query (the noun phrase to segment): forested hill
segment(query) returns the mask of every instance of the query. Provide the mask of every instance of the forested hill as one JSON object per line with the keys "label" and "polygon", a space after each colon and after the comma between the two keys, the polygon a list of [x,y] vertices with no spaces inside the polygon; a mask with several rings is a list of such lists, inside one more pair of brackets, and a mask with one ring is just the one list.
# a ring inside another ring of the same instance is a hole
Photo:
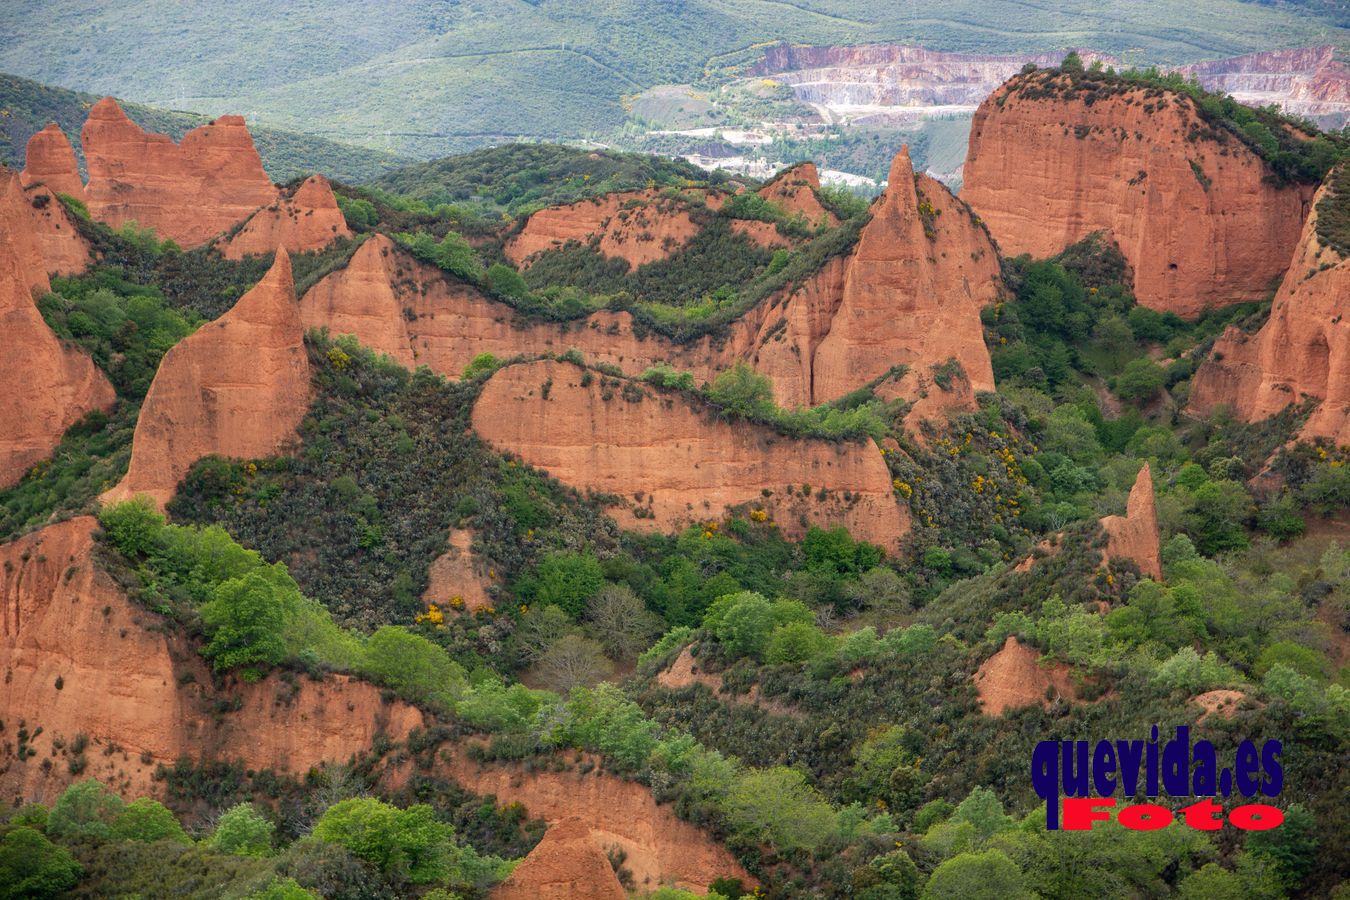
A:
{"label": "forested hill", "polygon": [[[411,161],[405,157],[308,135],[264,127],[251,127],[252,137],[270,176],[279,183],[318,171],[340,181],[363,182]],[[26,142],[31,135],[53,120],[66,132],[79,155],[79,134],[91,105],[100,98],[95,95],[54,87],[0,72],[0,163],[19,169],[23,168]],[[196,113],[172,111],[126,102],[122,107],[142,127],[179,139],[185,131],[206,123],[210,118]]]}

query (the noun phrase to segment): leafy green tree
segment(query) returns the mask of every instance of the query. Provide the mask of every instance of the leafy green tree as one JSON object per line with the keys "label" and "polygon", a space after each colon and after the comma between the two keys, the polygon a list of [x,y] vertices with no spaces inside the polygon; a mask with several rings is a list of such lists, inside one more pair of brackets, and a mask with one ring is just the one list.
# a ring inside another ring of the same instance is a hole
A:
{"label": "leafy green tree", "polygon": [[432,883],[446,878],[451,873],[454,827],[436,820],[431,806],[420,804],[401,809],[373,798],[360,798],[341,801],[328,809],[315,826],[314,837],[340,845],[384,874],[398,876],[414,884]]}
{"label": "leafy green tree", "polygon": [[355,198],[337,194],[336,201],[349,227],[355,230],[362,230],[372,228],[378,223],[378,215],[374,204],[367,200],[360,198]]}
{"label": "leafy green tree", "polygon": [[267,669],[279,664],[286,656],[286,633],[289,609],[299,592],[282,565],[253,571],[241,577],[223,582],[214,589],[211,601],[201,608],[202,619],[211,637],[201,651],[219,671],[245,666],[245,677],[256,680]]}
{"label": "leafy green tree", "polygon": [[123,554],[134,559],[144,557],[156,549],[160,535],[166,524],[166,518],[157,511],[152,500],[144,495],[104,507],[99,514],[100,524],[108,539]]}
{"label": "leafy green tree", "polygon": [[487,271],[488,286],[494,294],[513,299],[522,299],[529,296],[529,288],[524,278],[513,268],[503,263],[495,263]]}
{"label": "leafy green tree", "polygon": [[1120,375],[1116,377],[1114,391],[1121,399],[1134,403],[1143,403],[1151,399],[1162,389],[1164,382],[1164,371],[1156,362],[1147,358],[1138,358],[1127,363]]}
{"label": "leafy green tree", "polygon": [[753,844],[767,842],[781,852],[816,849],[837,832],[837,814],[815,789],[808,785],[803,774],[795,769],[778,766],[766,769],[749,771],[737,778],[722,805],[732,833],[739,840]]}
{"label": "leafy green tree", "polygon": [[133,840],[151,843],[161,840],[167,840],[179,843],[190,843],[190,839],[173,813],[162,804],[152,798],[140,797],[129,804],[111,825],[112,837],[124,840]]}
{"label": "leafy green tree", "polygon": [[1271,644],[1265,648],[1257,659],[1254,670],[1257,675],[1262,677],[1276,665],[1284,665],[1304,676],[1325,681],[1329,664],[1325,656],[1313,648],[1288,640],[1282,640]]}
{"label": "leafy green tree", "polygon": [[222,814],[213,833],[208,841],[209,846],[222,852],[242,856],[261,857],[271,855],[275,825],[260,813],[250,802],[238,804]]}
{"label": "leafy green tree", "polygon": [[483,353],[474,357],[464,369],[462,373],[463,380],[469,381],[481,376],[490,375],[504,364],[491,353]]}
{"label": "leafy green tree", "polygon": [[52,808],[47,823],[47,834],[60,837],[106,839],[111,835],[112,825],[124,810],[124,802],[99,781],[89,780],[73,784],[65,789]]}
{"label": "leafy green tree", "polygon": [[580,619],[586,608],[587,601],[605,586],[604,574],[599,562],[590,553],[564,552],[550,555],[543,560],[532,575],[525,578],[519,586],[522,595],[533,604],[552,604],[561,608],[574,621]]}
{"label": "leafy green tree", "polygon": [[1245,486],[1238,481],[1225,480],[1206,482],[1195,489],[1193,505],[1187,515],[1187,528],[1200,552],[1208,555],[1245,548],[1247,543],[1244,526],[1252,511],[1252,499]]}
{"label": "leafy green tree", "polygon": [[400,626],[383,626],[367,641],[362,671],[374,680],[391,688],[404,697],[415,702],[432,703],[449,709],[468,684],[463,669],[449,657],[445,650],[431,641]]}
{"label": "leafy green tree", "polygon": [[[855,895],[861,900],[919,900],[925,878],[909,855],[901,848],[872,859],[865,871],[870,877],[866,879],[867,885],[858,889]],[[855,874],[855,885],[860,879]]]}
{"label": "leafy green tree", "polygon": [[720,619],[713,633],[733,656],[761,657],[775,625],[771,604],[762,595],[746,592],[720,614]]}
{"label": "leafy green tree", "polygon": [[933,871],[922,895],[925,900],[1019,900],[1035,896],[1028,890],[1024,875],[1015,863],[1003,852],[993,849],[982,852],[962,853],[945,861]]}
{"label": "leafy green tree", "polygon": [[831,650],[831,639],[813,624],[796,622],[778,626],[771,634],[764,653],[765,662],[772,665],[783,664],[799,664],[809,662],[822,656]]}
{"label": "leafy green tree", "polygon": [[744,361],[738,361],[734,367],[718,375],[712,382],[708,391],[709,399],[724,410],[747,417],[761,419],[770,417],[778,410],[773,398],[772,383],[768,377],[756,372]]}
{"label": "leafy green tree", "polygon": [[952,818],[956,821],[968,822],[975,827],[977,838],[982,841],[996,833],[1013,827],[1014,823],[1013,819],[1005,813],[1002,803],[988,787],[976,786],[958,806]]}
{"label": "leafy green tree", "polygon": [[1277,875],[1288,889],[1292,890],[1301,884],[1316,864],[1320,844],[1318,822],[1308,809],[1300,804],[1293,803],[1285,811],[1285,819],[1278,828],[1252,832],[1248,836],[1246,848],[1254,857],[1266,859],[1275,864]]}
{"label": "leafy green tree", "polygon": [[319,895],[304,888],[293,878],[286,877],[284,878],[276,878],[264,889],[251,895],[248,900],[313,900]]}
{"label": "leafy green tree", "polygon": [[28,826],[12,828],[0,841],[0,900],[43,900],[55,897],[76,886],[84,870],[65,848],[54,844],[42,833]]}

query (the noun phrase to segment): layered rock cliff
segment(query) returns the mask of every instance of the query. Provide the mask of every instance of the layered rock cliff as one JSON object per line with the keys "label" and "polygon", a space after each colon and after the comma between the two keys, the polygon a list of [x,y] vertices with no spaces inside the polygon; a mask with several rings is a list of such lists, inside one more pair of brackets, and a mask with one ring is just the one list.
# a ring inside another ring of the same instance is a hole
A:
{"label": "layered rock cliff", "polygon": [[600,253],[608,257],[624,260],[635,267],[668,257],[701,230],[688,201],[677,197],[666,197],[657,189],[606,194],[563,206],[548,207],[531,215],[521,230],[505,244],[505,257],[518,266],[526,265],[534,254],[564,247],[569,241],[585,245],[594,240]]}
{"label": "layered rock cliff", "polygon": [[351,234],[328,180],[320,175],[314,175],[304,181],[300,186],[253,213],[239,229],[221,242],[222,253],[228,259],[240,259],[248,255],[265,255],[283,247],[294,253],[318,251],[340,238],[349,238]]}
{"label": "layered rock cliff", "polygon": [[196,246],[227,230],[276,198],[278,193],[266,173],[241,116],[224,116],[188,132],[177,145],[165,135],[146,132],[133,122],[111,97],[95,103],[80,134],[90,176],[85,192],[91,215],[116,227],[130,221],[152,228],[161,239],[172,239],[185,247]]}
{"label": "layered rock cliff", "polygon": [[1233,135],[1206,124],[1189,97],[1159,89],[1104,82],[1074,82],[1069,75],[1037,72],[1015,77],[982,103],[973,121],[962,196],[986,222],[1005,255],[1050,256],[1091,233],[1103,230],[1118,244],[1133,269],[1135,294],[1141,305],[1191,318],[1210,308],[1263,298],[1288,263],[1309,205],[1312,189],[1299,185],[1276,186],[1266,163]]}
{"label": "layered rock cliff", "polygon": [[1336,47],[1324,46],[1275,50],[1181,66],[1173,70],[1198,79],[1205,88],[1230,94],[1242,103],[1253,106],[1278,105],[1291,114],[1322,120],[1330,127],[1344,123],[1350,112],[1350,68],[1336,58]]}
{"label": "layered rock cliff", "polygon": [[51,123],[32,136],[26,146],[25,168],[21,174],[22,183],[26,187],[37,184],[43,185],[53,192],[63,193],[81,200],[84,195],[84,185],[80,175],[74,150],[67,136],[55,123]]}
{"label": "layered rock cliff", "polygon": [[590,830],[579,817],[570,816],[550,826],[540,843],[525,857],[506,880],[491,892],[491,900],[624,900],[627,896],[603,848],[592,838]]}
{"label": "layered rock cliff", "polygon": [[1278,291],[1266,324],[1253,336],[1231,326],[1215,344],[1210,357],[1203,363],[1192,381],[1190,411],[1205,416],[1224,405],[1244,421],[1260,421],[1288,407],[1311,399],[1318,404],[1300,435],[1305,439],[1326,438],[1337,444],[1350,443],[1350,325],[1344,318],[1350,311],[1350,258],[1323,242],[1318,233],[1319,222],[1332,203],[1350,204],[1348,198],[1336,196],[1333,177],[1323,188],[1305,226],[1292,261]]}
{"label": "layered rock cliff", "polygon": [[1145,463],[1138,473],[1128,499],[1126,515],[1122,516],[1108,516],[1101,520],[1102,527],[1109,539],[1103,554],[1104,558],[1122,558],[1131,560],[1138,566],[1142,574],[1156,581],[1162,581],[1160,538],[1153,481],[1149,464]]}
{"label": "layered rock cliff", "polygon": [[808,161],[793,166],[783,171],[773,180],[758,191],[759,195],[769,201],[778,204],[791,213],[800,215],[813,225],[823,222],[831,226],[838,224],[838,219],[821,204],[818,194],[821,188],[818,170],[814,163]]}
{"label": "layered rock cliff", "polygon": [[[4,335],[5,350],[0,357],[0,425],[0,488],[18,482],[29,468],[49,456],[67,429],[93,410],[110,408],[115,400],[114,389],[86,354],[61,342],[43,320],[34,299],[50,289],[39,220],[45,216],[11,173],[0,170],[0,334]],[[33,192],[49,198],[49,204],[56,202],[45,189],[37,188]]]}
{"label": "layered rock cliff", "polygon": [[623,525],[670,531],[694,522],[720,518],[729,508],[748,503],[765,510],[788,537],[802,537],[808,524],[846,525],[854,536],[893,551],[909,528],[908,513],[897,504],[883,457],[873,442],[835,442],[787,439],[762,426],[728,422],[680,395],[662,394],[636,382],[600,376],[568,363],[541,361],[502,368],[488,381],[473,410],[473,428],[486,440],[571,485],[615,497],[612,512]]}
{"label": "layered rock cliff", "polygon": [[22,190],[30,242],[37,257],[29,265],[33,271],[60,276],[69,276],[83,273],[92,262],[92,249],[59,199],[46,185],[34,183]]}
{"label": "layered rock cliff", "polygon": [[[0,667],[7,673],[0,685],[0,703],[8,731],[0,767],[0,795],[7,799],[52,801],[75,776],[66,764],[43,768],[40,761],[67,751],[81,734],[88,739],[83,777],[99,778],[125,796],[160,794],[163,784],[152,779],[154,768],[180,759],[241,761],[248,769],[300,774],[326,761],[343,762],[369,749],[378,733],[398,741],[424,722],[416,708],[382,701],[378,687],[343,676],[288,684],[273,675],[255,684],[235,683],[229,687],[240,708],[223,716],[213,709],[212,676],[194,646],[152,612],[131,600],[102,564],[93,535],[97,522],[87,516],[52,526],[0,547]],[[22,727],[31,758],[18,760],[14,737]]]}
{"label": "layered rock cliff", "polygon": [[129,469],[121,483],[106,494],[104,499],[121,499],[145,493],[163,507],[194,462],[207,455],[247,458],[274,454],[295,437],[295,429],[307,411],[310,394],[310,370],[303,342],[304,329],[294,297],[290,258],[283,249],[265,277],[226,313],[174,346],[163,359],[146,396],[136,426]]}

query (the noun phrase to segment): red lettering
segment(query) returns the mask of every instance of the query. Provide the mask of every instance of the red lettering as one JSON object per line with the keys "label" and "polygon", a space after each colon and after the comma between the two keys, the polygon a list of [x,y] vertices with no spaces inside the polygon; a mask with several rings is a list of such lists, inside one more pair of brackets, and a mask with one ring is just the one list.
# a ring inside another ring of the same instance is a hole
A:
{"label": "red lettering", "polygon": [[1210,831],[1221,829],[1223,824],[1223,807],[1212,800],[1208,798],[1182,809],[1185,824],[1194,829]]}
{"label": "red lettering", "polygon": [[1110,808],[1116,806],[1116,800],[1112,798],[1063,798],[1063,806],[1062,829],[1067,830],[1091,830],[1093,821],[1110,821],[1110,812],[1096,811],[1098,807]]}
{"label": "red lettering", "polygon": [[1174,817],[1170,810],[1165,807],[1154,804],[1138,804],[1122,808],[1119,813],[1117,819],[1122,826],[1134,830],[1156,830],[1167,826],[1173,821]]}
{"label": "red lettering", "polygon": [[1229,813],[1228,821],[1244,830],[1267,830],[1279,826],[1284,820],[1284,814],[1279,808],[1264,804],[1246,804],[1235,808]]}

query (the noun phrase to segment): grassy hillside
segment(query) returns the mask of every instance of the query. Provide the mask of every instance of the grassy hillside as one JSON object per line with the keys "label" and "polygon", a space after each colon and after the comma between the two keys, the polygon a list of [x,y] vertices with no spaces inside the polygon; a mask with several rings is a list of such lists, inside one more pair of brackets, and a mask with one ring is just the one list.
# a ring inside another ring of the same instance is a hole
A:
{"label": "grassy hillside", "polygon": [[[272,128],[256,127],[250,121],[250,129],[267,171],[274,180],[281,182],[317,171],[342,181],[366,181],[407,162],[405,158],[393,154]],[[13,167],[23,167],[26,142],[31,134],[53,121],[57,122],[72,140],[79,155],[78,136],[90,106],[98,96],[50,86],[7,74],[0,74],[0,163]],[[168,134],[177,139],[188,130],[210,120],[201,114],[164,110],[133,103],[122,103],[126,112],[143,128]]]}
{"label": "grassy hillside", "polygon": [[88,0],[21,0],[8,5],[10,28],[0,24],[0,68],[48,82],[206,112],[254,111],[271,125],[429,156],[513,137],[573,136],[612,129],[624,119],[621,98],[657,84],[697,81],[711,59],[719,66],[760,42],[781,39],[813,43],[916,42],[938,49],[999,52],[1052,50],[1081,45],[1130,56],[1132,62],[1175,62],[1327,40],[1346,45],[1347,31],[1332,22],[1341,12],[1331,4],[1267,5],[1236,0],[1151,0],[1110,8],[1084,0],[1035,5],[1009,0],[886,0],[866,4],[857,0],[705,0],[616,2],[488,0],[312,4],[283,6],[251,0],[201,10],[161,0],[134,0],[116,5]]}

